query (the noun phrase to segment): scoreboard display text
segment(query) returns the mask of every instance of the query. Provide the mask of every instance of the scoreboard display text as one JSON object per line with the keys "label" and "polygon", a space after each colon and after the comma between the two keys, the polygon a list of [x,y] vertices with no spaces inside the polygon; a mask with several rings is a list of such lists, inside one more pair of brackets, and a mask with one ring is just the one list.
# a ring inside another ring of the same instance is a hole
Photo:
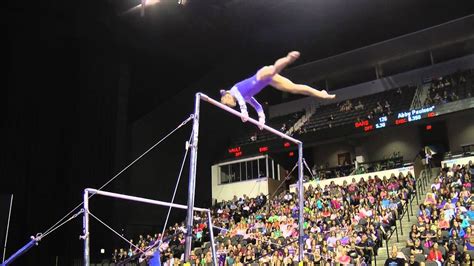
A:
{"label": "scoreboard display text", "polygon": [[[361,130],[365,132],[369,132],[375,130],[385,128],[389,126],[398,126],[423,119],[437,116],[435,110],[435,106],[431,106],[402,112],[388,116],[382,116],[368,120],[368,119],[355,122],[354,126],[356,130]],[[239,157],[247,155],[266,154],[272,151],[282,151],[286,153],[288,157],[296,156],[297,152],[294,151],[296,147],[293,143],[276,141],[271,144],[271,146],[267,145],[255,146],[257,145],[236,146],[228,148],[227,153],[226,151],[228,157]]]}
{"label": "scoreboard display text", "polygon": [[355,122],[354,127],[363,131],[368,132],[379,129],[394,125],[397,126],[416,121],[427,118],[435,117],[437,115],[435,111],[435,106],[431,106],[429,107],[421,108],[408,111],[401,112],[395,115],[387,116],[381,116],[375,119],[368,120],[368,119]]}

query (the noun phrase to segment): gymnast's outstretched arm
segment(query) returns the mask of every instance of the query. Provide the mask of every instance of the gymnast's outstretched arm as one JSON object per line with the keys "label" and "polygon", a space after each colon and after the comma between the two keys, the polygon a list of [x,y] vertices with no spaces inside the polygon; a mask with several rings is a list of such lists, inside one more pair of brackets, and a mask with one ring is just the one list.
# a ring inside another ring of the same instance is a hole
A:
{"label": "gymnast's outstretched arm", "polygon": [[237,102],[239,105],[241,112],[243,116],[241,118],[243,122],[246,122],[248,119],[248,113],[246,103],[244,99],[241,94],[236,87],[233,87],[230,91],[235,98]]}
{"label": "gymnast's outstretched arm", "polygon": [[[260,103],[253,97],[249,99],[248,102],[256,111],[258,113],[259,121],[261,124],[265,124],[265,121],[266,117],[262,107]],[[264,128],[259,126],[261,130],[262,129]]]}
{"label": "gymnast's outstretched arm", "polygon": [[277,89],[282,91],[287,92],[294,94],[299,94],[316,97],[326,99],[332,99],[336,98],[334,94],[329,94],[324,90],[318,90],[306,85],[298,84],[293,83],[292,81],[278,74],[274,75],[270,84]]}

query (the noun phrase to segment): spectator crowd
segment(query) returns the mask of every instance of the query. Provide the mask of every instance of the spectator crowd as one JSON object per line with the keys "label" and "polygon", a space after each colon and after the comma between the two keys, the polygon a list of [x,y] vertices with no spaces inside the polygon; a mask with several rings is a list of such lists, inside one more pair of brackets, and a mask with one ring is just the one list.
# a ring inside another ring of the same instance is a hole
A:
{"label": "spectator crowd", "polygon": [[[390,236],[391,231],[406,202],[413,196],[415,185],[415,178],[410,173],[405,176],[401,174],[397,176],[383,177],[374,176],[337,185],[333,182],[325,186],[309,186],[304,192],[304,261],[306,265],[324,265],[343,264],[370,265],[384,239]],[[222,202],[213,207],[213,224],[221,229],[214,231],[216,237],[218,261],[219,265],[246,265],[254,263],[258,265],[291,265],[299,260],[298,236],[299,238],[297,194],[285,192],[269,200],[264,194],[254,198],[244,197]],[[162,265],[180,265],[183,261],[185,224],[176,224],[167,229],[160,247]],[[193,250],[191,256],[191,265],[212,265],[212,259],[209,240],[209,230],[205,218],[196,214],[195,218]],[[115,261],[128,260],[140,256],[140,251],[129,246],[128,251],[124,248],[116,252]],[[148,246],[152,246],[163,237],[159,234],[140,236],[137,244],[143,251]]]}

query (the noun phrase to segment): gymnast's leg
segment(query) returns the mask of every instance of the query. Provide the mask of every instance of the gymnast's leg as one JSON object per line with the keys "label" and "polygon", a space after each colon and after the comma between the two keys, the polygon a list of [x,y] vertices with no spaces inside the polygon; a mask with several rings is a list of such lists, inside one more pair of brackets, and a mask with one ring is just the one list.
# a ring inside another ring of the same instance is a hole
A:
{"label": "gymnast's leg", "polygon": [[331,99],[335,98],[335,94],[328,94],[328,92],[324,90],[318,90],[311,87],[307,85],[293,83],[292,81],[278,74],[277,74],[272,77],[270,84],[277,89],[282,91],[287,92],[294,94],[298,94],[316,97],[326,99]]}

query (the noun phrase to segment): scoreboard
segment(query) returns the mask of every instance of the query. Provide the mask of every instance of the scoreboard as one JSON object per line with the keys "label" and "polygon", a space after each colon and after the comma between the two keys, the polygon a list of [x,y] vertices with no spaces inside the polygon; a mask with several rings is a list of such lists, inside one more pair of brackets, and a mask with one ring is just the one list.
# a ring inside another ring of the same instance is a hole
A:
{"label": "scoreboard", "polygon": [[382,116],[369,120],[363,120],[355,122],[354,126],[356,129],[360,129],[366,132],[369,132],[378,129],[384,128],[388,126],[397,126],[405,124],[427,118],[431,118],[437,116],[437,114],[435,111],[435,106],[426,107],[407,111],[403,111],[397,114],[388,116]]}
{"label": "scoreboard", "polygon": [[251,147],[247,146],[243,147],[239,146],[230,147],[227,151],[228,156],[233,157],[240,157],[244,155],[266,154],[270,151],[282,151],[287,152],[288,156],[291,157],[295,156],[295,152],[291,151],[297,147],[292,143],[287,141],[283,142],[279,141],[276,141],[271,144],[271,146],[262,144],[258,146],[252,145]]}
{"label": "scoreboard", "polygon": [[[377,117],[373,119],[362,120],[354,123],[353,127],[349,124],[345,125],[350,132],[358,131],[369,132],[391,126],[398,126],[420,120],[437,116],[438,114],[435,109],[435,105],[430,107],[426,107],[412,110],[399,112],[399,113],[387,116],[386,115]],[[284,152],[289,157],[293,157],[297,155],[296,147],[294,144],[287,141],[279,140],[274,140],[270,142],[257,143],[250,145],[228,147],[225,157],[230,158],[240,157],[248,155],[263,154],[267,154],[270,152]]]}

